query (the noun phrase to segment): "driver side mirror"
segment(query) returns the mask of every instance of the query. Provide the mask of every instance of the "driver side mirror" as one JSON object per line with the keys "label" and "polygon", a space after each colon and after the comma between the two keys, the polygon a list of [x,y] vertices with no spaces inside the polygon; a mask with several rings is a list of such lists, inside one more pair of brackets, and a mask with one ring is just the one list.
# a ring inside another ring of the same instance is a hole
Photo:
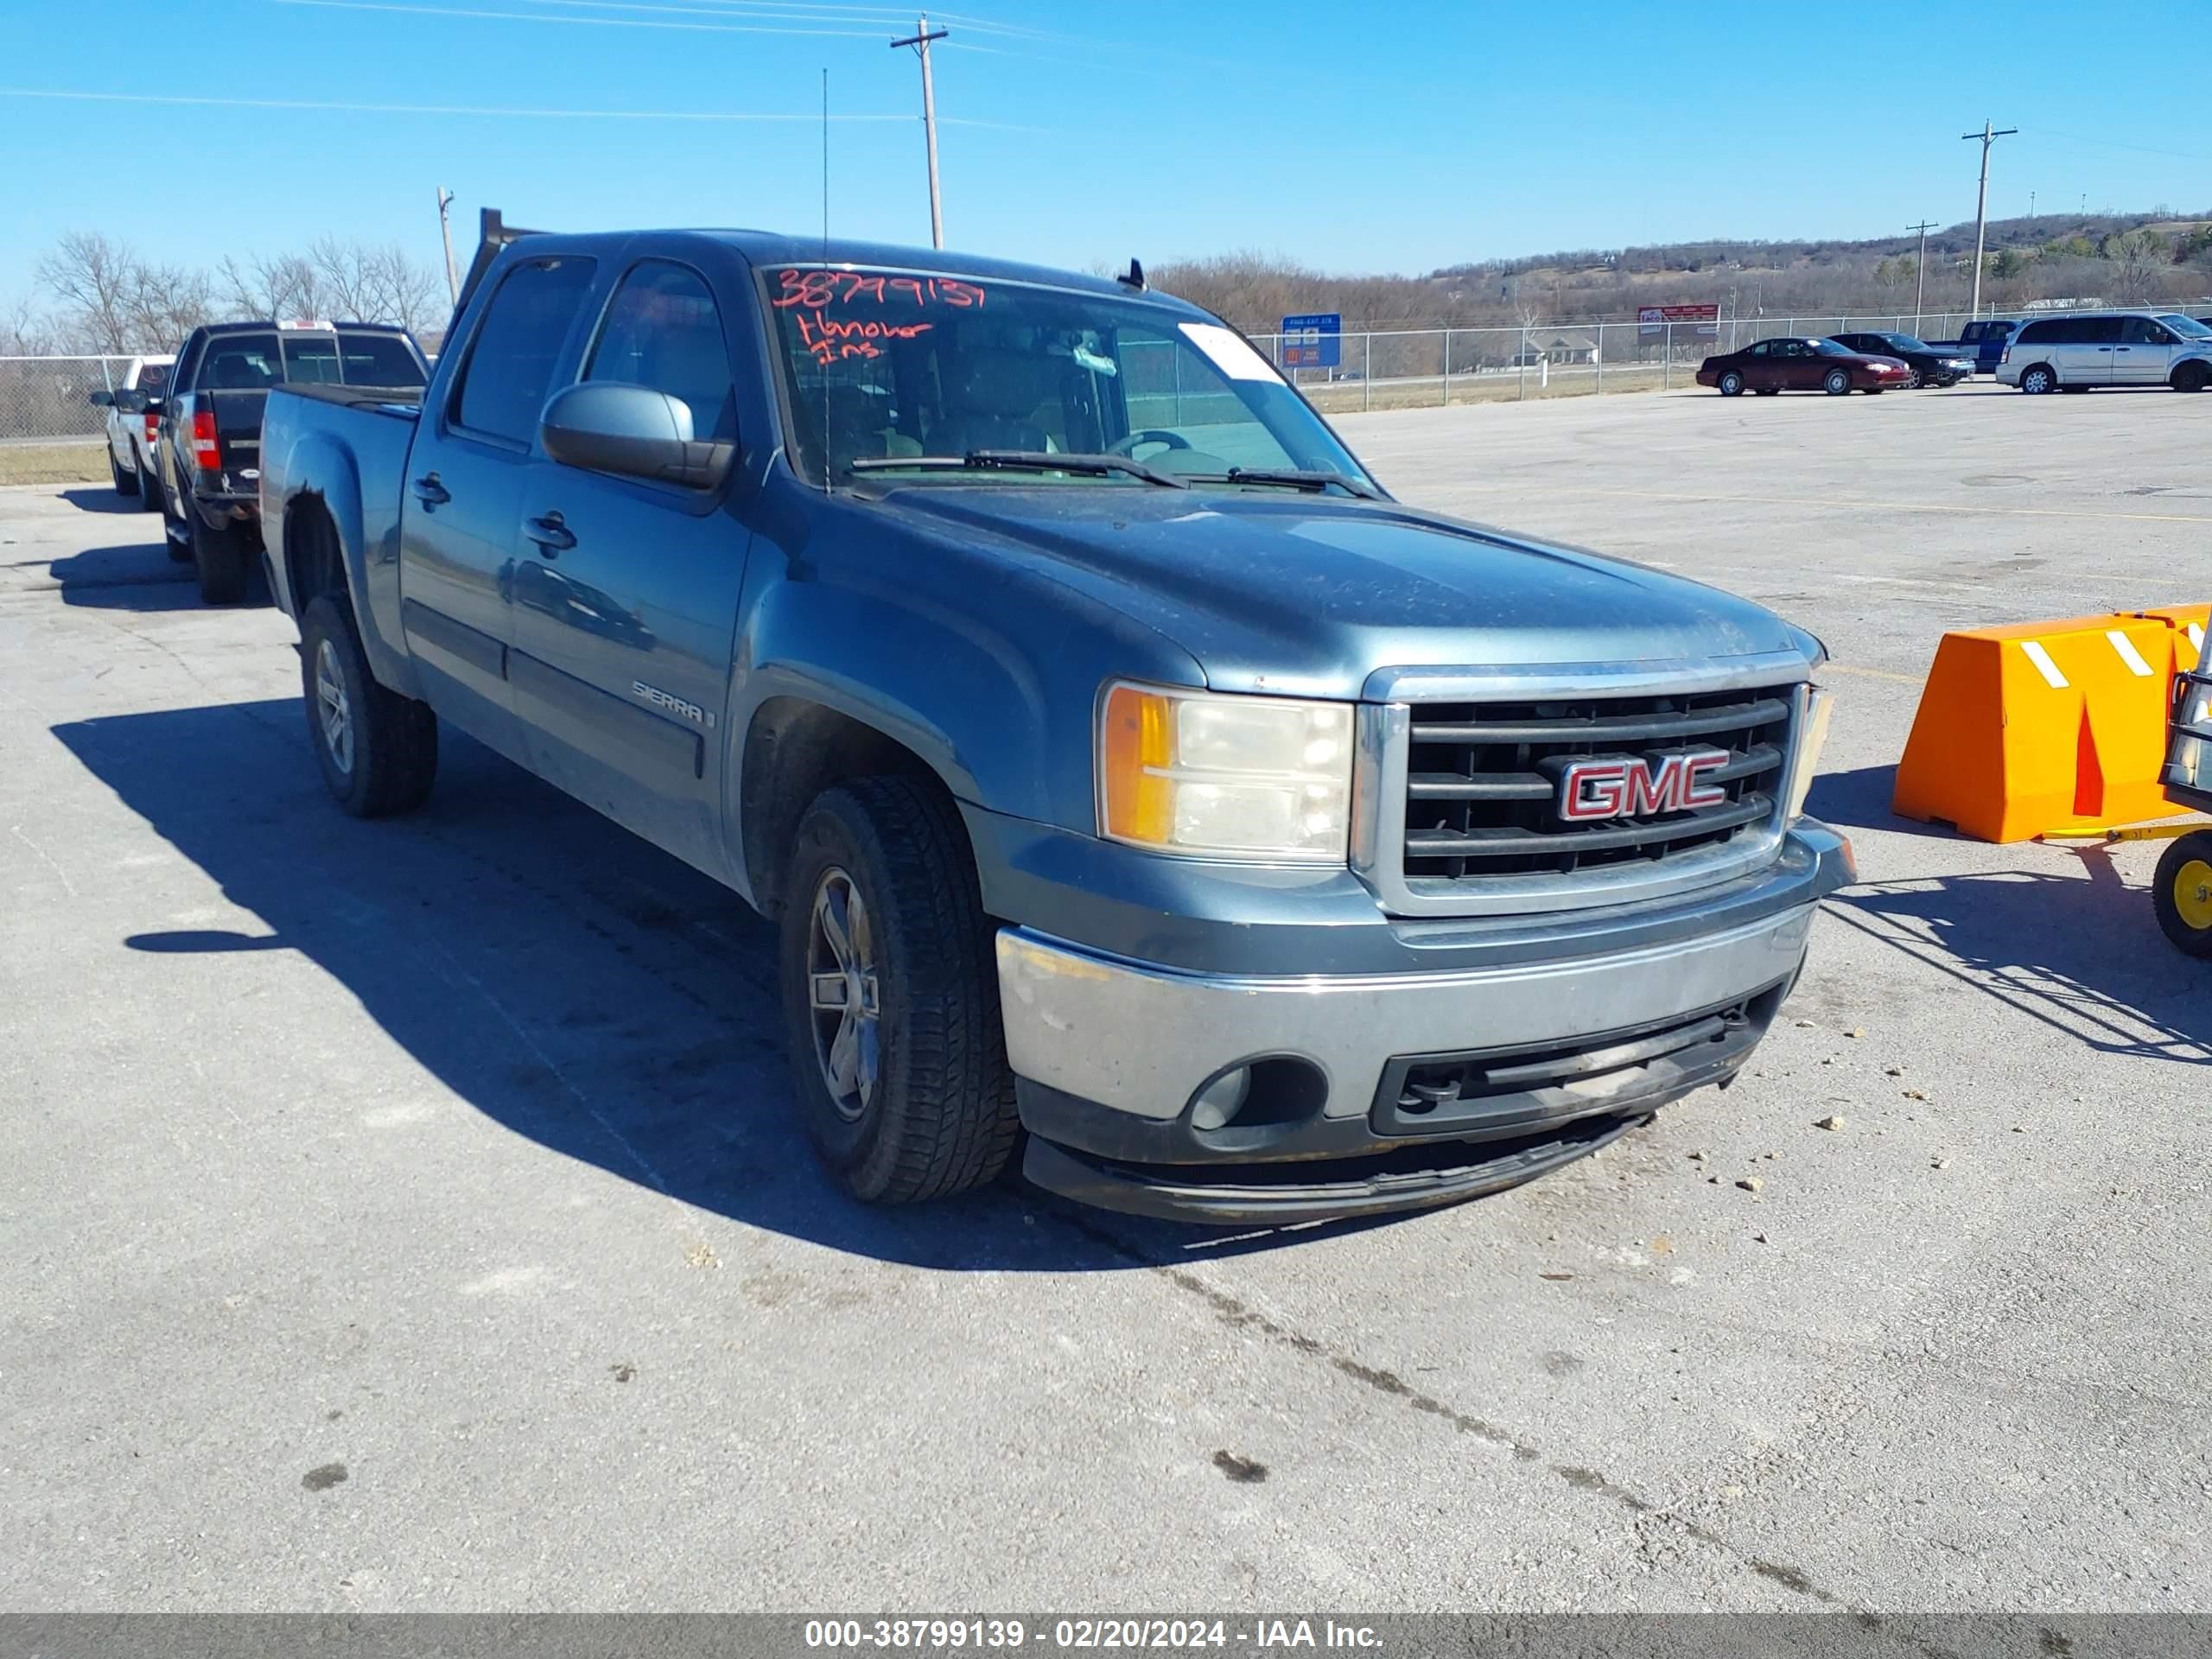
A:
{"label": "driver side mirror", "polygon": [[565,387],[547,403],[541,416],[540,438],[546,453],[556,462],[584,469],[703,489],[719,485],[735,457],[735,444],[695,439],[690,406],[671,395],[640,385],[611,381],[588,381]]}
{"label": "driver side mirror", "polygon": [[126,389],[112,393],[111,403],[114,407],[127,413],[138,414],[147,412],[153,404],[145,392],[132,389]]}
{"label": "driver side mirror", "polygon": [[88,403],[93,407],[109,407],[114,404],[114,394],[105,390],[94,390],[88,395]]}

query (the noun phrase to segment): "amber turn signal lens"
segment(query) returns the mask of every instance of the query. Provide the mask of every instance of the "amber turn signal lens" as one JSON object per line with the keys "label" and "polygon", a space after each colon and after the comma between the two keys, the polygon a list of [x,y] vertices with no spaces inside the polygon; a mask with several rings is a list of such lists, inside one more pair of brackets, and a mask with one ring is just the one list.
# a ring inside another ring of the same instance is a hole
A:
{"label": "amber turn signal lens", "polygon": [[1106,831],[1112,836],[1141,843],[1165,844],[1172,830],[1173,788],[1165,771],[1173,764],[1172,710],[1166,696],[1127,685],[1117,685],[1109,693],[1103,715],[1101,771]]}

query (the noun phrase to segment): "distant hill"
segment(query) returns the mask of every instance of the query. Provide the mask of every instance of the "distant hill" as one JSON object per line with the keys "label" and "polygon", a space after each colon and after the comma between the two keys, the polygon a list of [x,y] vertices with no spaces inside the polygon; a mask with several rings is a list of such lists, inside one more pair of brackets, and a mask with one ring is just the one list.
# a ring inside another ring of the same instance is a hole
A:
{"label": "distant hill", "polygon": [[[1920,238],[1905,234],[1869,239],[1713,239],[1613,250],[1582,250],[1450,266],[1421,276],[1338,276],[1253,252],[1161,264],[1152,274],[1157,286],[1214,308],[1250,333],[1271,332],[1282,315],[1340,310],[1347,327],[1494,327],[1541,321],[1632,320],[1639,304],[1717,302],[1732,316],[1874,313],[1913,308]],[[2012,308],[2043,299],[2096,297],[2119,303],[2194,300],[2212,295],[2212,213],[2188,216],[2162,207],[2150,213],[2041,215],[1993,220],[1987,226],[1982,289],[1984,308]],[[1929,311],[1964,308],[1970,291],[1975,226],[1970,220],[1929,233],[1924,304]]]}

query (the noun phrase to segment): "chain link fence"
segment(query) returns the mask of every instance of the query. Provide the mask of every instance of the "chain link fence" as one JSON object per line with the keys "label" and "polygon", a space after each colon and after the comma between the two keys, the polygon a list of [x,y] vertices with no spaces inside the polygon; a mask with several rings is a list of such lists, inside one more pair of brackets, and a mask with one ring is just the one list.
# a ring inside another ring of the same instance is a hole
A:
{"label": "chain link fence", "polygon": [[42,356],[39,357],[0,357],[0,444],[97,441],[105,430],[106,410],[87,402],[92,391],[116,390],[131,359],[126,356]]}

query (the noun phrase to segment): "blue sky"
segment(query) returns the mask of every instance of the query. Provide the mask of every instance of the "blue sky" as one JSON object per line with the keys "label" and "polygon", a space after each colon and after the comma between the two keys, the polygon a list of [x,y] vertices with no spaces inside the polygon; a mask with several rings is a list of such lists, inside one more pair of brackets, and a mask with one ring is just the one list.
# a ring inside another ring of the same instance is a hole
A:
{"label": "blue sky", "polygon": [[[2212,208],[2212,114],[2197,77],[2163,72],[2212,40],[2203,3],[2132,6],[2090,70],[2074,49],[2009,50],[2002,42],[2079,40],[2087,13],[2056,4],[2015,4],[1997,29],[1986,7],[1947,3],[1819,10],[1736,3],[1494,7],[1415,0],[1363,9],[1313,0],[1138,6],[962,0],[936,61],[947,238],[950,245],[1075,266],[1257,247],[1338,270],[1418,270],[1479,257],[1705,236],[1873,235],[1972,217],[1978,149],[1958,139],[1987,116],[2024,130],[1995,151],[1993,214],[2079,207]],[[435,259],[435,187],[454,188],[464,260],[477,207],[498,204],[520,224],[570,228],[701,223],[814,229],[821,218],[821,69],[838,117],[830,135],[831,225],[838,232],[925,243],[928,232],[916,64],[887,48],[900,14],[857,0],[0,0],[0,301],[27,289],[36,256],[67,228],[100,228],[154,258],[195,263],[303,245],[322,233],[390,240]],[[441,113],[74,101],[25,91],[439,107]],[[618,119],[582,111],[799,116],[795,121]]]}

